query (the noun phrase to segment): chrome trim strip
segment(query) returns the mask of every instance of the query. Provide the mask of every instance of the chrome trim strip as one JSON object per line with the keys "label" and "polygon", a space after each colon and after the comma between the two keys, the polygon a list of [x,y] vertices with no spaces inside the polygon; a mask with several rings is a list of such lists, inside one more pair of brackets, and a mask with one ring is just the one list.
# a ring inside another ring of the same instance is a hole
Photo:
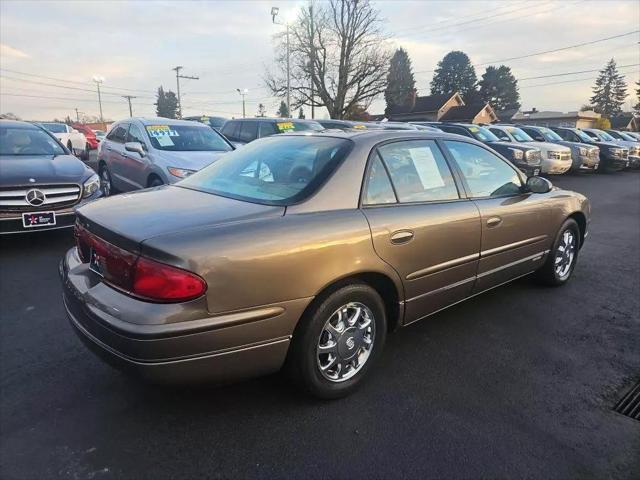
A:
{"label": "chrome trim strip", "polygon": [[486,256],[491,255],[522,246],[534,243],[547,239],[548,238],[547,234],[534,237],[530,238],[509,244],[504,245],[491,249],[486,250],[481,252],[480,255],[482,257]]}
{"label": "chrome trim strip", "polygon": [[443,270],[463,264],[477,259],[481,256],[477,253],[463,257],[456,258],[436,265],[435,265],[416,271],[407,275],[406,278],[408,280],[412,280],[434,273],[438,271]]}
{"label": "chrome trim strip", "polygon": [[486,272],[481,273],[477,275],[477,278],[481,278],[488,275],[498,272],[524,262],[529,261],[534,261],[542,259],[550,250],[545,250],[545,251],[537,253],[521,259],[515,261],[501,266],[493,269]]}
{"label": "chrome trim strip", "polygon": [[452,289],[470,282],[475,281],[477,277],[476,276],[470,277],[454,283],[445,286],[416,296],[405,301],[409,302],[423,297],[432,295],[440,293],[450,289]]}

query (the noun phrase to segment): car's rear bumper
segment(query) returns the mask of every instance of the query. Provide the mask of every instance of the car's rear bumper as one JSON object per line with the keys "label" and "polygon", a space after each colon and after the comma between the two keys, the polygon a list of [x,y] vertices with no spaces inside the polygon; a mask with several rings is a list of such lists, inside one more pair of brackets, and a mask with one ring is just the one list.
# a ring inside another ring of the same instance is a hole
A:
{"label": "car's rear bumper", "polygon": [[[284,364],[293,328],[310,299],[303,299],[246,311],[212,315],[194,320],[175,321],[175,317],[184,314],[185,304],[153,304],[134,299],[107,286],[94,278],[87,265],[81,263],[74,248],[69,250],[59,266],[63,285],[63,300],[71,325],[83,342],[102,359],[119,369],[132,372],[149,381],[159,383],[223,382],[275,372]],[[134,323],[123,321],[123,317],[135,315],[135,308],[148,309],[150,319],[166,323]]]}

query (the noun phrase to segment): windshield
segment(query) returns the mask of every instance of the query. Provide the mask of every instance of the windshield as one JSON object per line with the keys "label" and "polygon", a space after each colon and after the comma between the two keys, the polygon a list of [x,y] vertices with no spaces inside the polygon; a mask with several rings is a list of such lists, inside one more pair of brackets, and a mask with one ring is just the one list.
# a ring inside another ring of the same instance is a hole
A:
{"label": "windshield", "polygon": [[489,130],[484,127],[471,126],[468,129],[471,134],[478,140],[485,142],[500,142],[499,138]]}
{"label": "windshield", "polygon": [[581,140],[587,142],[587,143],[591,143],[595,140],[594,139],[582,131],[578,129],[573,129],[575,130],[572,130]]}
{"label": "windshield", "polygon": [[555,132],[548,128],[542,127],[544,128],[539,128],[539,130],[545,139],[552,142],[558,141],[562,141],[563,139]]}
{"label": "windshield", "polygon": [[589,131],[594,134],[600,139],[606,141],[615,141],[615,139],[609,134],[601,130],[594,129]]}
{"label": "windshield", "polygon": [[301,201],[315,191],[339,165],[351,149],[352,142],[348,140],[328,137],[274,136],[252,142],[229,154],[202,170],[181,181],[177,185],[219,195],[267,205],[288,205]]}
{"label": "windshield", "polygon": [[317,122],[284,121],[275,123],[279,133],[282,133],[298,131],[321,131],[325,128]]}
{"label": "windshield", "polygon": [[65,133],[67,132],[66,127],[66,125],[61,123],[42,123],[41,125],[46,129],[51,132],[54,133]]}
{"label": "windshield", "polygon": [[49,135],[45,132],[37,128],[25,128],[5,126],[0,126],[0,156],[13,155],[61,155],[65,153],[62,147]]}
{"label": "windshield", "polygon": [[149,125],[145,127],[147,133],[154,148],[165,151],[229,151],[233,149],[222,137],[219,133],[209,128],[197,125]]}
{"label": "windshield", "polygon": [[623,140],[632,141],[636,141],[638,140],[631,135],[625,132],[617,132],[622,138]]}
{"label": "windshield", "polygon": [[530,142],[534,141],[527,133],[522,130],[518,128],[511,127],[506,129],[509,133],[516,141],[521,142]]}

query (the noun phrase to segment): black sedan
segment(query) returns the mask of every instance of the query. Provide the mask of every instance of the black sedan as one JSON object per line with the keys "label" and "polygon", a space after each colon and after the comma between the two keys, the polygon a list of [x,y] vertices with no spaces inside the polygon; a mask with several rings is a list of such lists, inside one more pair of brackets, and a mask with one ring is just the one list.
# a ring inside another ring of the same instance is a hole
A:
{"label": "black sedan", "polygon": [[74,156],[52,135],[44,129],[31,123],[5,120],[0,120],[0,234],[8,234],[58,229],[72,227],[75,222],[75,207],[102,196],[98,176],[80,160]]}

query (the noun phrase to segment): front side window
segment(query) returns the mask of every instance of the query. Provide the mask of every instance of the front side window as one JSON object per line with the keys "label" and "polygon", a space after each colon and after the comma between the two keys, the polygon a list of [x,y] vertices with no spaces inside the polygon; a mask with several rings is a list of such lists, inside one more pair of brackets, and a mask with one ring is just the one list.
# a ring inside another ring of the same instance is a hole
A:
{"label": "front side window", "polygon": [[240,122],[238,121],[228,121],[222,126],[221,133],[231,140],[237,140],[237,136]]}
{"label": "front side window", "polygon": [[140,143],[144,146],[146,146],[146,141],[145,143],[144,137],[141,130],[136,125],[132,124],[131,124],[129,128],[127,139],[127,142],[136,142]]}
{"label": "front side window", "polygon": [[500,129],[496,128],[491,128],[490,130],[499,140],[504,141],[511,142],[512,140],[507,133]]}
{"label": "front side window", "polygon": [[252,141],[256,139],[258,135],[258,123],[253,121],[244,121],[241,125],[239,136],[238,136],[240,140],[247,143]]}
{"label": "front side window", "polygon": [[125,143],[127,134],[127,129],[128,125],[124,124],[120,124],[122,125],[118,125],[111,130],[107,136],[107,139],[120,143]]}
{"label": "front side window", "polygon": [[231,151],[232,147],[223,139],[219,133],[207,127],[199,125],[162,125],[149,125],[145,126],[146,133],[152,144],[155,149],[166,151]]}
{"label": "front side window", "polygon": [[31,128],[23,128],[0,125],[0,156],[57,155],[63,155],[65,150],[47,133],[35,127]]}
{"label": "front side window", "polygon": [[403,203],[454,200],[459,198],[458,192],[453,177],[444,157],[433,140],[413,140],[390,143],[379,147],[378,151],[390,175],[399,202]]}
{"label": "front side window", "polygon": [[390,180],[379,156],[376,154],[373,159],[367,180],[365,195],[363,201],[363,205],[378,205],[398,203]]}
{"label": "front side window", "polygon": [[472,138],[471,134],[461,127],[453,126],[443,125],[439,127],[439,128],[445,132],[455,134],[466,136]]}
{"label": "front side window", "polygon": [[260,138],[266,137],[277,134],[279,132],[277,131],[275,123],[267,121],[261,121],[263,122],[259,122]]}
{"label": "front side window", "polygon": [[177,183],[180,186],[218,195],[266,205],[290,205],[301,201],[316,191],[339,165],[348,154],[352,147],[352,142],[345,139],[317,137],[287,136],[273,136],[250,143],[226,155],[207,167]]}
{"label": "front side window", "polygon": [[471,191],[471,197],[488,197],[520,194],[522,183],[518,174],[511,166],[494,154],[479,146],[463,142],[445,140],[445,144],[457,163]]}

